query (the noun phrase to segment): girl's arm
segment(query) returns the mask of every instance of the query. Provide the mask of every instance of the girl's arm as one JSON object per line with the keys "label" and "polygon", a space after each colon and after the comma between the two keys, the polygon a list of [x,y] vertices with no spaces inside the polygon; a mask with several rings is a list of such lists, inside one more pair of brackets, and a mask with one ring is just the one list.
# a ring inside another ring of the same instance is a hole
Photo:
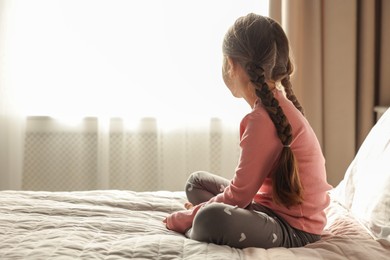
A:
{"label": "girl's arm", "polygon": [[282,146],[279,139],[276,134],[274,126],[267,115],[265,114],[266,118],[257,118],[263,114],[249,114],[243,120],[240,127],[240,143],[241,153],[239,163],[234,177],[229,186],[225,188],[224,192],[219,194],[211,199],[207,202],[200,204],[189,210],[178,211],[168,216],[165,221],[168,229],[183,233],[192,226],[192,222],[196,214],[205,203],[219,202],[242,208],[247,207],[251,202],[266,178],[272,170],[273,165],[280,153]]}
{"label": "girl's arm", "polygon": [[228,187],[221,193],[209,200],[208,203],[215,202],[220,202],[242,208],[246,208],[250,204],[262,185],[266,177],[271,173],[272,169],[280,154],[282,148],[282,144],[277,136],[275,128],[272,122],[267,114],[263,114],[262,111],[257,110],[256,113],[252,113],[246,116],[243,120],[240,127],[240,144],[241,152],[238,166],[233,179]]}

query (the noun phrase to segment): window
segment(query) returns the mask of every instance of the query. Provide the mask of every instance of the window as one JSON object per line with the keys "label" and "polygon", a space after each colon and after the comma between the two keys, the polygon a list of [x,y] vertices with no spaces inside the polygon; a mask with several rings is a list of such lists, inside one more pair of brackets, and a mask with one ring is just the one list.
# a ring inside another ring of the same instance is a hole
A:
{"label": "window", "polygon": [[7,27],[5,41],[6,52],[5,63],[8,81],[12,86],[18,105],[25,115],[41,115],[57,117],[116,116],[128,118],[151,117],[163,118],[178,117],[240,117],[249,110],[247,104],[232,97],[222,81],[221,74],[222,55],[221,50],[223,36],[235,19],[250,12],[258,13],[264,15],[268,15],[268,1],[200,0],[148,0],[128,1],[122,0],[108,1],[78,0],[37,0],[33,1],[8,1],[6,10],[7,14]]}

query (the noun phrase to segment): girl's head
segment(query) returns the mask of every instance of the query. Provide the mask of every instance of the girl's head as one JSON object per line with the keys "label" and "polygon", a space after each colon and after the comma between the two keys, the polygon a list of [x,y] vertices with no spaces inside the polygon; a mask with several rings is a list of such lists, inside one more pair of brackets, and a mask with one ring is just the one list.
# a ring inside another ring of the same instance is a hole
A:
{"label": "girl's head", "polygon": [[291,74],[293,70],[289,55],[289,45],[288,40],[283,30],[280,25],[270,18],[251,13],[244,17],[240,17],[228,31],[224,38],[223,47],[223,53],[248,70],[260,67],[264,70],[264,75],[266,80],[279,81]]}
{"label": "girl's head", "polygon": [[287,98],[291,100],[297,109],[299,109],[303,115],[303,110],[293,92],[290,77],[293,71],[293,66],[290,59],[289,52],[289,43],[286,35],[280,25],[270,18],[251,13],[238,19],[226,34],[223,43],[224,65],[227,59],[236,64],[246,73],[257,97],[265,108],[274,124],[279,138],[283,147],[280,157],[274,168],[273,180],[274,192],[274,200],[278,203],[288,206],[299,204],[302,200],[302,190],[297,169],[297,163],[294,155],[290,147],[293,138],[290,124],[278,102],[266,82],[281,82],[285,90]]}

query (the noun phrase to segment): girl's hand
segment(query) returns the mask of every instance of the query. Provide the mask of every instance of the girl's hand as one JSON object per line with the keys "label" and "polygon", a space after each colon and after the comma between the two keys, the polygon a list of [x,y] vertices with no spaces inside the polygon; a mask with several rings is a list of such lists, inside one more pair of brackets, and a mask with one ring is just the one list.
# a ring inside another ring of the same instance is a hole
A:
{"label": "girl's hand", "polygon": [[169,215],[167,217],[164,221],[167,228],[173,231],[184,234],[188,229],[192,227],[192,223],[197,211],[199,210],[199,207],[194,207],[193,209],[189,210],[185,210],[179,211],[172,213]]}
{"label": "girl's hand", "polygon": [[[192,203],[188,202],[187,201],[184,205],[184,207],[188,210],[192,209],[194,207]],[[163,222],[166,226],[167,228],[167,219],[166,217],[163,221]]]}

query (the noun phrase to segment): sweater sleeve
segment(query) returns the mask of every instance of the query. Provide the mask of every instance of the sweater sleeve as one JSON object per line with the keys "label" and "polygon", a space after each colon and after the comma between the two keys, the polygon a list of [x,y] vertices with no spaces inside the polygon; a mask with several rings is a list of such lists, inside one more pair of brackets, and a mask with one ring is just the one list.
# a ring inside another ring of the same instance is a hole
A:
{"label": "sweater sleeve", "polygon": [[270,173],[273,165],[281,150],[281,145],[273,125],[268,116],[260,113],[255,114],[252,112],[243,119],[240,126],[240,146],[241,150],[239,162],[234,176],[228,187],[223,192],[212,198],[208,202],[200,204],[190,210],[180,211],[173,213],[166,218],[167,227],[172,230],[183,233],[191,227],[193,219],[200,208],[205,204],[216,202],[223,203],[244,208],[248,206],[252,201],[265,179]]}
{"label": "sweater sleeve", "polygon": [[241,152],[239,162],[234,176],[229,186],[225,188],[224,192],[219,194],[210,200],[208,203],[215,202],[219,202],[242,208],[247,207],[252,201],[254,197],[262,185],[266,177],[270,174],[274,164],[280,153],[281,149],[281,144],[279,138],[277,137],[275,128],[268,116],[256,111],[259,113],[252,113],[246,116],[241,123],[240,132],[241,137],[240,144]]}

